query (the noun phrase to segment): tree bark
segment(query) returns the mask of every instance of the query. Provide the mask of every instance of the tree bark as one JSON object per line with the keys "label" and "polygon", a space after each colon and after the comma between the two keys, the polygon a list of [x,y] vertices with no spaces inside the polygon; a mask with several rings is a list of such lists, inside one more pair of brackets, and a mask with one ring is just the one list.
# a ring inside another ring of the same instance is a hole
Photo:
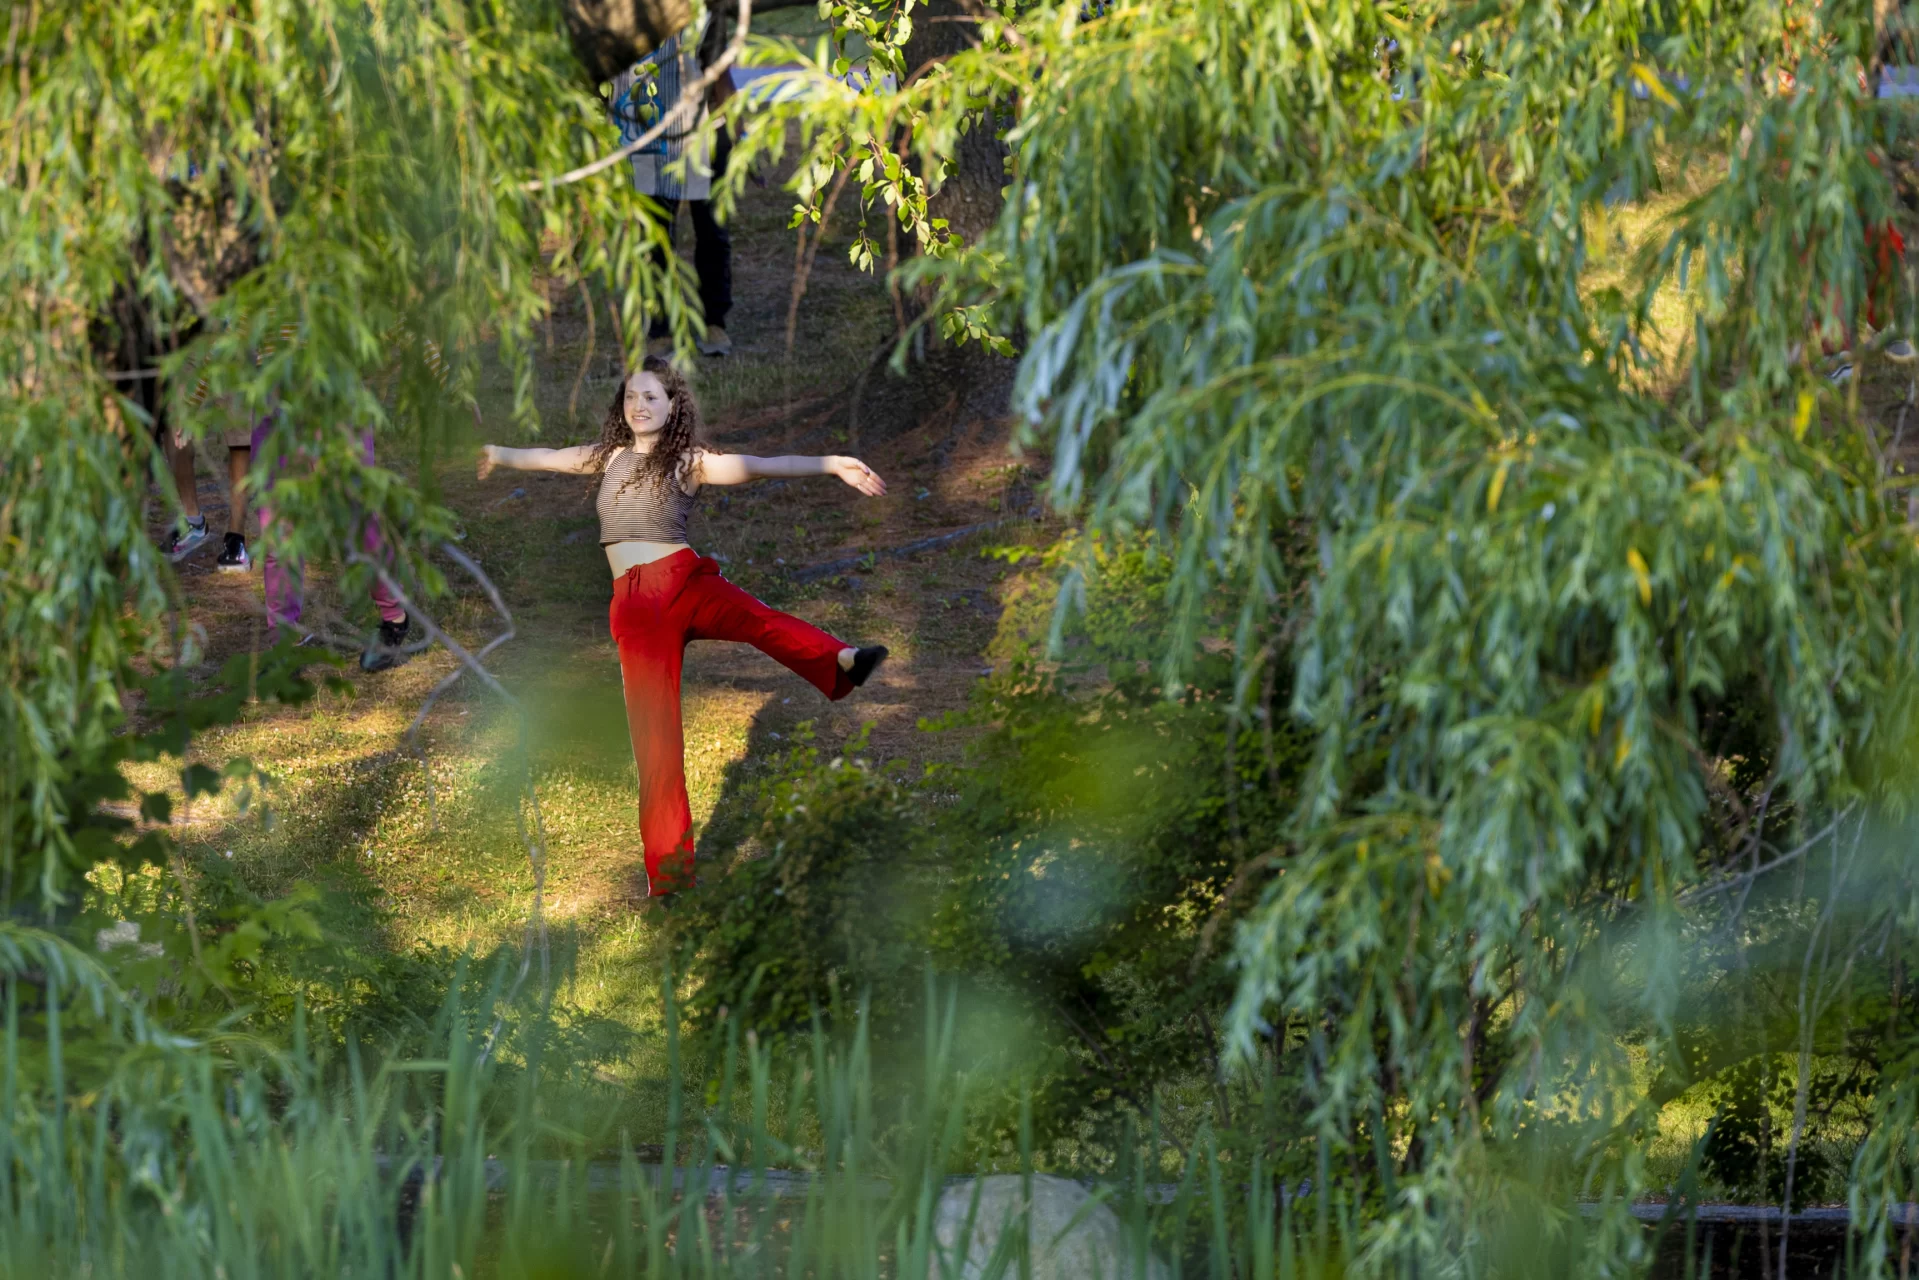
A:
{"label": "tree bark", "polygon": [[[854,440],[884,438],[931,424],[944,425],[948,444],[962,432],[981,423],[1002,421],[1009,413],[1015,361],[995,355],[974,342],[961,346],[939,337],[937,317],[926,314],[934,301],[929,290],[904,299],[907,323],[920,322],[904,376],[892,372],[890,344],[869,369],[849,408]],[[989,111],[960,140],[953,166],[928,201],[928,217],[943,218],[967,246],[977,245],[998,218],[1002,206],[1007,148],[997,135],[1010,121]],[[903,53],[908,76],[970,47],[978,41],[977,29],[961,0],[935,0],[914,10],[915,29]]]}
{"label": "tree bark", "polygon": [[607,81],[663,44],[691,22],[691,7],[688,0],[557,0],[577,59],[595,83]]}

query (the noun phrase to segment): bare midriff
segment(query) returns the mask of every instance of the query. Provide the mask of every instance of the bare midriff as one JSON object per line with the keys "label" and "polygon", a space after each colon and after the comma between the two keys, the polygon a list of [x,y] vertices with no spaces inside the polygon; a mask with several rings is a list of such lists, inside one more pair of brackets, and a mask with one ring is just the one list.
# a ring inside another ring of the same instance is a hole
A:
{"label": "bare midriff", "polygon": [[605,544],[604,548],[614,579],[621,578],[634,567],[654,562],[690,548],[687,543],[670,543],[650,541],[629,540]]}

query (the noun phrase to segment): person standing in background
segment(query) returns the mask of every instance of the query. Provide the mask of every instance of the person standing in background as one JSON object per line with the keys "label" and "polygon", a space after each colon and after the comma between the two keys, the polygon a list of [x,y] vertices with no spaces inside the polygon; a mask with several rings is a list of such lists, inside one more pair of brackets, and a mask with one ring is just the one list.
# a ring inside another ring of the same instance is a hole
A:
{"label": "person standing in background", "polygon": [[[217,400],[214,410],[221,415],[220,435],[228,453],[229,507],[222,548],[216,559],[216,569],[223,572],[248,572],[252,563],[246,535],[246,481],[251,463],[254,425],[232,404]],[[170,431],[174,473],[186,520],[174,529],[161,548],[175,563],[191,554],[209,535],[209,528],[194,496],[193,445],[176,426]],[[187,400],[188,409],[198,411],[208,404],[208,385],[203,377]]]}
{"label": "person standing in background", "polygon": [[[732,346],[724,326],[731,304],[731,246],[728,234],[714,214],[710,192],[714,176],[724,172],[732,141],[723,127],[709,137],[704,131],[710,111],[722,105],[730,89],[729,79],[721,76],[694,119],[682,129],[670,129],[630,157],[635,192],[655,202],[671,240],[682,202],[687,208],[695,235],[694,263],[698,279],[704,331],[696,345],[701,354],[712,357],[728,356]],[[683,31],[612,80],[609,113],[623,144],[631,143],[657,124],[701,74],[701,65],[722,47],[723,24],[709,13],[697,29]],[[649,318],[648,353],[670,355],[671,343],[666,316],[657,313]]]}

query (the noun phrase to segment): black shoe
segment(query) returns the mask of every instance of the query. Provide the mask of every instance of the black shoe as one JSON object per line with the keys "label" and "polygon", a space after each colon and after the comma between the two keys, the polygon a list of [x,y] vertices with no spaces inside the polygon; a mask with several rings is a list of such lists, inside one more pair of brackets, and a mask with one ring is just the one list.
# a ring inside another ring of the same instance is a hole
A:
{"label": "black shoe", "polygon": [[363,671],[371,673],[386,670],[396,666],[406,659],[403,651],[411,624],[410,617],[403,616],[401,620],[394,622],[382,621],[379,626],[379,634],[377,642],[362,653],[360,665]]}
{"label": "black shoe", "polygon": [[216,561],[216,570],[223,572],[246,572],[252,567],[246,541],[243,535],[233,532],[227,532],[224,537],[224,546]]}
{"label": "black shoe", "polygon": [[871,646],[856,649],[852,665],[848,670],[848,676],[853,687],[860,687],[864,685],[875,670],[887,658],[889,651],[885,646]]}

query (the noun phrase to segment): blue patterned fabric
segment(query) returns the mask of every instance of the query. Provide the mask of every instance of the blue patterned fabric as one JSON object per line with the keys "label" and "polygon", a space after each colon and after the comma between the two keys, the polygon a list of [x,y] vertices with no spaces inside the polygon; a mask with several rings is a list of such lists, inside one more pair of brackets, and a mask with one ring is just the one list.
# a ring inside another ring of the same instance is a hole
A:
{"label": "blue patterned fabric", "polygon": [[[614,78],[610,103],[611,120],[619,128],[622,145],[629,144],[657,125],[689,85],[701,75],[697,49],[706,25],[705,21],[674,36],[651,55]],[[698,134],[708,115],[704,101],[694,118],[658,137],[630,158],[635,189],[641,194],[669,202],[710,199],[711,184],[711,144]]]}

